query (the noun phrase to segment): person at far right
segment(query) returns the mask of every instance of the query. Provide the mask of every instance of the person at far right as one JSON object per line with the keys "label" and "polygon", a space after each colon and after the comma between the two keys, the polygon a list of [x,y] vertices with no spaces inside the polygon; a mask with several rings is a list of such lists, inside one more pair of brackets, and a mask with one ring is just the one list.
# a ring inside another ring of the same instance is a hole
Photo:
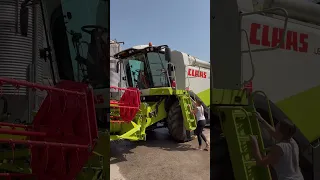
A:
{"label": "person at far right", "polygon": [[206,124],[206,119],[204,115],[204,108],[201,103],[200,100],[196,100],[193,104],[193,108],[190,106],[189,105],[190,110],[195,116],[197,120],[197,127],[195,131],[194,132],[198,139],[198,142],[199,146],[195,149],[202,150],[202,139],[203,139],[206,145],[204,149],[204,150],[209,151],[209,142],[203,133],[204,128]]}
{"label": "person at far right", "polygon": [[269,125],[267,121],[263,119],[259,113],[255,113],[257,118],[262,125],[262,128],[265,128],[269,133],[277,142],[276,144],[272,146],[270,152],[264,157],[261,155],[256,136],[251,136],[251,139],[253,151],[253,155],[257,162],[257,165],[264,166],[271,165],[276,172],[278,180],[305,180],[301,172],[299,165],[299,148],[297,144],[293,138],[292,138],[296,131],[296,126],[292,124],[289,124],[289,120],[280,121],[274,129],[271,125]]}

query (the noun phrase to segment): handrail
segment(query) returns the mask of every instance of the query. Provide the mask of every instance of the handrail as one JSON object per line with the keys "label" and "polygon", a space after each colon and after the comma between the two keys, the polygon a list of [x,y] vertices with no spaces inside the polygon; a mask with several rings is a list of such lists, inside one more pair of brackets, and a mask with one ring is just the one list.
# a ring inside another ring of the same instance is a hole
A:
{"label": "handrail", "polygon": [[253,107],[255,112],[257,112],[254,104],[254,100],[253,97],[257,94],[262,94],[265,98],[267,102],[268,106],[268,113],[271,125],[273,126],[271,127],[275,127],[275,126],[274,122],[271,108],[270,103],[270,101],[265,92],[261,91],[254,91],[251,95],[252,99],[251,97]]}
{"label": "handrail", "polygon": [[251,46],[250,46],[248,34],[246,30],[242,29],[241,30],[242,33],[243,31],[246,37],[248,49],[250,61],[252,70],[252,74],[250,78],[249,79],[249,80],[244,81],[241,85],[241,87],[243,87],[247,84],[254,79],[255,73],[255,67],[253,62],[252,53]]}

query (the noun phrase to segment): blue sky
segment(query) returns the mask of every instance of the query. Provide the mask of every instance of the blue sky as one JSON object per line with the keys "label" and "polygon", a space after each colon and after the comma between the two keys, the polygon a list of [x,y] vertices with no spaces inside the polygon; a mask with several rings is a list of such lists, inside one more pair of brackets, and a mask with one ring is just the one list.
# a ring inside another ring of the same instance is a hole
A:
{"label": "blue sky", "polygon": [[110,31],[111,39],[115,39],[126,42],[122,49],[136,45],[147,44],[151,42],[155,45],[167,44],[173,50],[178,50],[197,57],[202,60],[209,61],[210,59],[210,30],[209,32],[210,24],[210,0],[163,0],[159,1],[153,0],[110,0],[110,10]]}

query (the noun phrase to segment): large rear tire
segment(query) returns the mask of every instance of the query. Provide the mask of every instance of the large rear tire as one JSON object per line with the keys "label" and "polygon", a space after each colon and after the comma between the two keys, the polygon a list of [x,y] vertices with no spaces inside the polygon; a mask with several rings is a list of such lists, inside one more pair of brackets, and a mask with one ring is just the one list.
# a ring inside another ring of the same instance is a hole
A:
{"label": "large rear tire", "polygon": [[180,101],[177,101],[173,103],[169,110],[168,116],[167,119],[167,123],[169,131],[170,134],[173,139],[178,142],[184,142],[188,141],[188,139],[185,127],[184,126],[184,122],[181,108],[179,102]]}

